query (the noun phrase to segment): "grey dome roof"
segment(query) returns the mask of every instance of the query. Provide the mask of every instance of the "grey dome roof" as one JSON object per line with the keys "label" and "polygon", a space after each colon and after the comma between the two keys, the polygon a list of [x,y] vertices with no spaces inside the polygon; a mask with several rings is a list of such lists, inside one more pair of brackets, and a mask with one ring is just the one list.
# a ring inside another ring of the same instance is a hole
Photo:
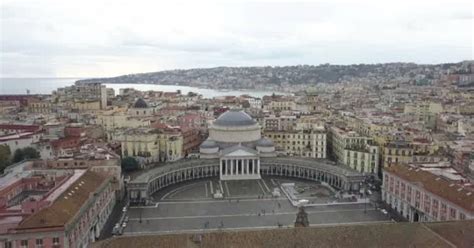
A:
{"label": "grey dome roof", "polygon": [[148,108],[148,104],[141,98],[140,98],[134,103],[133,108]]}
{"label": "grey dome roof", "polygon": [[243,111],[242,110],[232,109],[234,110],[229,110],[226,112],[220,115],[214,123],[214,125],[223,126],[247,126],[256,124],[256,121],[252,119],[252,117]]}
{"label": "grey dome roof", "polygon": [[273,141],[269,139],[266,138],[262,138],[257,141],[256,145],[262,147],[273,147],[274,145]]}
{"label": "grey dome roof", "polygon": [[210,139],[206,139],[200,146],[202,148],[214,148],[218,146],[216,142],[215,141]]}

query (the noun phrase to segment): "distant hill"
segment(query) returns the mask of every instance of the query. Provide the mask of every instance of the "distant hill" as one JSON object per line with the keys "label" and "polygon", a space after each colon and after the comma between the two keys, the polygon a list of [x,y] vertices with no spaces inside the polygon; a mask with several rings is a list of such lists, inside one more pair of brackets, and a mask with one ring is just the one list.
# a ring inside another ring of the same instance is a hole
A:
{"label": "distant hill", "polygon": [[462,65],[462,63],[450,64],[426,65],[420,65],[412,63],[386,63],[384,64],[367,64],[345,65],[336,65],[324,64],[315,66],[311,65],[306,65],[274,67],[269,66],[263,67],[223,67],[180,70],[172,70],[146,73],[132,74],[108,78],[96,78],[81,80],[77,82],[86,83],[114,83],[121,84],[125,83],[132,84],[148,84],[181,85],[207,87],[226,89],[250,88],[260,88],[268,86],[295,85],[299,84],[304,85],[313,85],[319,83],[328,83],[328,84],[354,81],[358,82],[379,80],[381,83],[393,80],[407,80],[423,78],[432,79],[438,77],[441,71],[444,71],[452,67],[457,67]]}

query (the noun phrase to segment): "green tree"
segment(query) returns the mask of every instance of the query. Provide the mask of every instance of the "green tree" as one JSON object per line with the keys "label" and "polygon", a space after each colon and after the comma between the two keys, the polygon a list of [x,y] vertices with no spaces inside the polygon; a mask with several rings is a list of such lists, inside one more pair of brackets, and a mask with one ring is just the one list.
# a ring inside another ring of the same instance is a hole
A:
{"label": "green tree", "polygon": [[135,158],[131,157],[124,157],[126,158],[122,159],[121,164],[122,170],[127,171],[133,171],[138,169],[139,168],[139,164],[137,160]]}
{"label": "green tree", "polygon": [[189,97],[193,97],[197,96],[197,93],[195,93],[191,91],[189,92],[188,92],[187,96]]}
{"label": "green tree", "polygon": [[32,147],[24,147],[26,148],[16,150],[13,156],[13,163],[16,163],[26,159],[35,159],[40,158],[40,154],[37,150]]}
{"label": "green tree", "polygon": [[31,147],[27,147],[23,149],[24,157],[24,159],[36,159],[40,158],[40,153],[35,148]]}
{"label": "green tree", "polygon": [[16,150],[15,151],[13,157],[13,163],[16,163],[23,160],[24,158],[24,156],[23,149],[18,149]]}
{"label": "green tree", "polygon": [[4,169],[11,164],[11,151],[9,146],[7,145],[0,145],[0,173],[3,173]]}

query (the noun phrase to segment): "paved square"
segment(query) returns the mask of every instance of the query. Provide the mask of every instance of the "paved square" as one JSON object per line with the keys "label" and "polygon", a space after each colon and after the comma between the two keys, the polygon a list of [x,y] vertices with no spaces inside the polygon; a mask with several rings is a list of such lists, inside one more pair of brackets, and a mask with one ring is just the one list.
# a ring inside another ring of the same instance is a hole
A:
{"label": "paved square", "polygon": [[[279,180],[264,179],[266,180],[240,181],[234,181],[220,182],[216,180],[206,180],[178,185],[156,195],[157,205],[144,207],[132,207],[128,210],[129,220],[128,225],[124,230],[124,234],[141,233],[167,233],[171,232],[209,230],[232,228],[256,228],[286,226],[293,226],[297,210],[286,197],[272,198],[269,193]],[[306,208],[310,224],[315,225],[389,221],[388,217],[374,208],[373,204],[326,205]],[[213,200],[211,192],[223,187],[225,196],[230,194],[230,198]],[[298,184],[310,191],[309,195],[314,194],[313,189],[319,192],[317,187],[312,188],[304,184]],[[265,194],[265,198],[261,198],[262,194]]]}

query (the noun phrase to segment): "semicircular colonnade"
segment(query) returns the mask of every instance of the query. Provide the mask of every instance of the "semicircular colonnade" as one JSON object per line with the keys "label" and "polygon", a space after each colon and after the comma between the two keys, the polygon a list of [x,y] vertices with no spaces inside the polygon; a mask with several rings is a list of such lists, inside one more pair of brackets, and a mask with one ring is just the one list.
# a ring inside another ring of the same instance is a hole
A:
{"label": "semicircular colonnade", "polygon": [[[325,182],[334,187],[342,190],[349,191],[359,190],[360,183],[364,181],[364,177],[361,173],[349,168],[332,165],[330,160],[320,159],[292,158],[282,157],[274,158],[260,158],[260,173],[264,175],[288,177],[304,179]],[[173,184],[204,178],[219,177],[219,159],[193,159],[174,162],[145,171],[130,182],[128,186],[129,199],[132,204],[147,204],[152,194]]]}

